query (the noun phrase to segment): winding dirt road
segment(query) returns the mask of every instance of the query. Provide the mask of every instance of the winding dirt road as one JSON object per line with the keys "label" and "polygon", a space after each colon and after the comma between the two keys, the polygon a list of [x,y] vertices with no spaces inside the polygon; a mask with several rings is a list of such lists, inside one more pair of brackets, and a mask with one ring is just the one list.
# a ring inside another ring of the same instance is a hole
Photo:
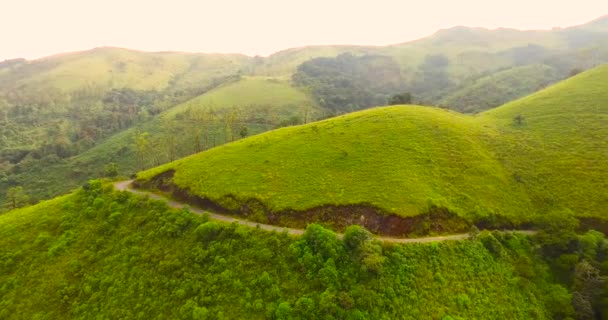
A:
{"label": "winding dirt road", "polygon": [[[258,228],[269,231],[286,232],[293,235],[302,235],[305,230],[277,226],[259,223],[207,211],[178,202],[157,194],[132,188],[131,184],[134,180],[127,180],[114,183],[115,190],[124,191],[143,196],[147,196],[153,199],[165,201],[171,208],[181,208],[188,207],[189,211],[198,214],[208,214],[211,219],[231,223],[236,223],[254,228]],[[426,243],[446,241],[463,240],[468,238],[469,234],[465,233],[463,234],[458,234],[443,236],[416,238],[394,238],[390,237],[374,236],[375,239],[386,242],[397,243]],[[515,232],[531,235],[537,233],[531,230],[516,230]],[[343,237],[339,233],[337,237]]]}

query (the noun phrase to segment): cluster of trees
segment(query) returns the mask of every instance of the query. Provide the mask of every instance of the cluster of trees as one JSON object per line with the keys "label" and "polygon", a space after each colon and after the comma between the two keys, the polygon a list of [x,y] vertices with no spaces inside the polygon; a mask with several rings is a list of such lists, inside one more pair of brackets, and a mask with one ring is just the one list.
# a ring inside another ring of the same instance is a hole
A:
{"label": "cluster of trees", "polygon": [[402,91],[405,83],[399,66],[391,57],[379,55],[370,55],[356,56],[346,52],[334,58],[315,58],[301,64],[293,76],[293,82],[298,86],[308,88],[320,106],[335,113],[351,112],[374,106],[386,105],[388,97],[397,92]]}
{"label": "cluster of trees", "polygon": [[576,319],[605,319],[608,315],[608,288],[606,280],[608,276],[608,242],[603,233],[591,230],[583,234],[577,234],[577,230],[580,230],[579,222],[568,209],[545,214],[538,219],[538,224],[541,229],[535,240],[540,247],[540,253],[550,266],[555,276],[572,294],[571,299],[572,315]]}
{"label": "cluster of trees", "polygon": [[[535,252],[535,244],[524,235],[482,233],[474,240],[423,245],[391,245],[374,241],[366,230],[356,226],[347,229],[343,238],[318,225],[310,225],[304,235],[296,238],[286,234],[272,233],[234,224],[221,223],[170,208],[164,203],[113,191],[111,186],[93,180],[73,195],[41,204],[31,209],[9,213],[0,224],[0,317],[9,318],[17,313],[20,317],[58,319],[66,318],[217,319],[247,318],[252,319],[416,319],[425,318],[448,319],[532,319],[561,318],[578,314],[569,304],[577,299],[562,286],[550,282],[547,266]],[[580,275],[575,286],[584,297],[595,274],[579,265]]]}

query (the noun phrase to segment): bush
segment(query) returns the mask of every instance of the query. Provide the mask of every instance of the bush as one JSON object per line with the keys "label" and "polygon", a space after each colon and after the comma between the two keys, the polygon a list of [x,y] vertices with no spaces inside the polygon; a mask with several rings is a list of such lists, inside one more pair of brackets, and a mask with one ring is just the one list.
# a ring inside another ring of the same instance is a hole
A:
{"label": "bush", "polygon": [[348,249],[355,250],[360,248],[363,243],[371,239],[372,237],[371,233],[363,227],[356,225],[352,225],[347,227],[345,231],[343,240]]}
{"label": "bush", "polygon": [[222,227],[219,223],[211,221],[204,223],[197,227],[195,231],[198,239],[206,242],[214,240],[221,232],[222,231]]}

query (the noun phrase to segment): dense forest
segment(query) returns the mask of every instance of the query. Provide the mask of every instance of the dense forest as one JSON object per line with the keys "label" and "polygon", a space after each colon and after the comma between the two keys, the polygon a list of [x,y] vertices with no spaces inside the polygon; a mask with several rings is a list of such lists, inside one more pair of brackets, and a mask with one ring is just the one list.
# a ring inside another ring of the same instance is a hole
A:
{"label": "dense forest", "polygon": [[165,203],[114,191],[111,184],[92,181],[75,193],[0,216],[0,319],[124,318],[141,319],[231,319],[235,318],[266,319],[471,319],[564,319],[571,317],[590,319],[604,315],[604,279],[608,249],[606,239],[597,232],[575,235],[576,219],[547,219],[542,231],[534,239],[513,233],[473,232],[470,240],[421,245],[393,245],[376,241],[361,227],[349,227],[342,240],[334,232],[312,224],[301,238],[211,221],[206,217],[168,208]]}
{"label": "dense forest", "polygon": [[297,71],[293,76],[293,80],[296,85],[307,88],[313,95],[320,106],[336,113],[344,113],[387,104],[387,99],[392,95],[403,90],[404,83],[399,66],[393,59],[387,56],[377,56],[371,55],[357,56],[348,53],[332,58],[317,58],[306,62],[299,66]]}

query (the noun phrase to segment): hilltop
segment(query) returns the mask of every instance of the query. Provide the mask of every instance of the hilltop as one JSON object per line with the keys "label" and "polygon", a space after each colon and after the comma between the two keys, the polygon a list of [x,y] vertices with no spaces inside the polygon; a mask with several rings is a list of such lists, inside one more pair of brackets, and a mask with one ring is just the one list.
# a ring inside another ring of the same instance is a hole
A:
{"label": "hilltop", "polygon": [[138,174],[138,185],[157,188],[193,202],[275,223],[300,225],[313,221],[322,221],[338,227],[357,222],[378,233],[395,234],[467,229],[470,223],[513,225],[531,222],[535,216],[557,210],[570,210],[580,217],[605,218],[602,209],[607,203],[605,177],[607,173],[608,125],[608,66],[602,66],[555,85],[530,96],[476,116],[469,116],[435,108],[415,106],[398,106],[358,112],[311,124],[277,130],[206,151]]}

